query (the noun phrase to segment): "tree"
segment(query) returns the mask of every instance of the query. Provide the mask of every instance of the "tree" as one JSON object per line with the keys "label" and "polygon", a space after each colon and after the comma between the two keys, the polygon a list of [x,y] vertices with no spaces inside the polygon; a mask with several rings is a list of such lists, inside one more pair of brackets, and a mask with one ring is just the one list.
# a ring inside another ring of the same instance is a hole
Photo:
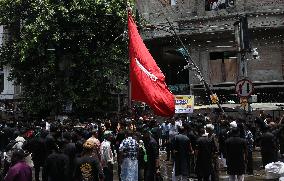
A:
{"label": "tree", "polygon": [[107,105],[110,104],[109,99],[112,92],[117,90],[117,85],[122,85],[128,75],[128,64],[127,43],[123,38],[123,33],[126,29],[126,4],[121,0],[12,0],[0,0],[0,23],[4,25],[9,33],[8,40],[1,48],[0,57],[1,65],[5,65],[9,64],[12,68],[10,78],[14,80],[15,84],[23,86],[23,99],[25,110],[32,113],[47,114],[51,112],[61,113],[64,105],[72,103],[74,110],[78,112],[90,112],[107,109]]}

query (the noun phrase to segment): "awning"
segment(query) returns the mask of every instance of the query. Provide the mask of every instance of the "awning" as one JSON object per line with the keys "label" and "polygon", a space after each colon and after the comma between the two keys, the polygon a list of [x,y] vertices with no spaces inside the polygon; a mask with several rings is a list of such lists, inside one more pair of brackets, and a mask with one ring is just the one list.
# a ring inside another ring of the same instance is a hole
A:
{"label": "awning", "polygon": [[[284,103],[252,103],[251,106],[253,110],[284,110]],[[217,104],[213,104],[211,105],[204,105],[194,106],[195,111],[196,110],[203,109],[211,109],[218,108]],[[225,108],[237,109],[240,108],[240,104],[221,104],[222,107]]]}

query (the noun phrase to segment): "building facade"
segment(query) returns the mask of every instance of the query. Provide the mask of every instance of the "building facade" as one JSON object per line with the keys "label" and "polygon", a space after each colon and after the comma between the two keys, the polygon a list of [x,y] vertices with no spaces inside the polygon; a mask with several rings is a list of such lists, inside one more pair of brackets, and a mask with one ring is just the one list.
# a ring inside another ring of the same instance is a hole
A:
{"label": "building facade", "polygon": [[[187,94],[192,93],[197,97],[196,101],[202,104],[208,104],[210,100],[197,76],[194,75],[194,71],[182,70],[187,63],[182,56],[176,53],[176,50],[182,47],[171,29],[172,26],[187,48],[191,57],[199,67],[205,79],[211,87],[219,96],[221,103],[227,102],[230,100],[239,101],[235,91],[235,85],[238,80],[246,78],[252,81],[254,85],[254,93],[258,98],[258,102],[284,102],[284,0],[174,0],[145,0],[136,2],[136,6],[139,17],[146,25],[141,32],[148,47],[157,62],[166,76],[167,82],[175,93]],[[252,53],[247,53],[245,59],[247,63],[247,76],[243,75],[240,60],[240,53],[237,46],[237,40],[235,36],[234,25],[239,20],[241,16],[247,16],[250,43],[252,48],[257,48],[260,57],[256,60]]]}
{"label": "building facade", "polygon": [[[10,72],[11,68],[10,66],[2,66],[0,70],[0,92],[1,92],[0,96],[0,100],[13,100],[19,98],[19,97],[21,93],[21,87],[19,86],[15,86],[13,82],[8,79],[9,77]],[[5,31],[6,33],[4,26],[0,26],[0,45],[1,47],[4,42],[5,44],[5,37],[7,37]]]}

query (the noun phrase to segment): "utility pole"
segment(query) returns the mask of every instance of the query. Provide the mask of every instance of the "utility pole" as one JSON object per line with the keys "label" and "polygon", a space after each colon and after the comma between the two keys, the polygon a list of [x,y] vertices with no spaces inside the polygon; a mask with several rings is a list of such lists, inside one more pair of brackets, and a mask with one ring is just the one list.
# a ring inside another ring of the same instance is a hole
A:
{"label": "utility pole", "polygon": [[[237,22],[234,23],[234,30],[237,47],[237,49],[239,53],[239,71],[238,82],[242,81],[245,82],[248,80],[248,64],[246,56],[252,51],[250,42],[249,37],[248,22],[247,17],[246,15],[242,15]],[[250,112],[250,104],[249,100],[250,94],[248,96],[242,97],[240,96],[240,102],[244,101],[245,103],[243,106],[245,111],[247,106],[247,111]],[[237,90],[242,91],[242,86],[243,88],[244,84],[240,84],[240,88]],[[248,93],[251,90],[247,90]],[[241,92],[238,92],[239,96]]]}
{"label": "utility pole", "polygon": [[246,54],[251,51],[251,47],[249,37],[248,26],[248,22],[246,14],[245,16],[240,16],[239,21],[238,21],[234,23],[235,30],[235,37],[237,45],[237,49],[240,54],[239,73],[239,77],[238,79],[248,78],[247,62],[246,58]]}

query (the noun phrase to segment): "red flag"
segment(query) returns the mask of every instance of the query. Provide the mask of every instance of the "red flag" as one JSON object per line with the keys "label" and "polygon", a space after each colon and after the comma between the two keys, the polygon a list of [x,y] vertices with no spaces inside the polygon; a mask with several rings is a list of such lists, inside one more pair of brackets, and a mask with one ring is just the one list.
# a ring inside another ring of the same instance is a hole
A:
{"label": "red flag", "polygon": [[130,67],[131,93],[131,99],[133,100],[145,102],[149,106],[150,106],[156,115],[167,117],[173,117],[175,110],[175,99],[173,94],[169,90],[165,82],[165,77],[157,65],[155,61],[149,52],[138,32],[136,25],[132,17],[131,13],[128,13],[128,23],[129,45]]}

